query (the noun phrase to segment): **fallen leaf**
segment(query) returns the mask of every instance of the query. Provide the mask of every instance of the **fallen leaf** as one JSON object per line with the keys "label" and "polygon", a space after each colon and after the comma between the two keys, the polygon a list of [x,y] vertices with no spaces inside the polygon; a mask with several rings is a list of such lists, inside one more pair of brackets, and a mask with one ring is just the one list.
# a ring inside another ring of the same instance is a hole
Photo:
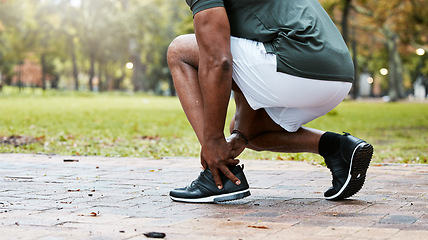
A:
{"label": "fallen leaf", "polygon": [[92,213],[91,211],[90,216],[94,216],[94,217],[98,215],[97,213],[93,212]]}
{"label": "fallen leaf", "polygon": [[263,229],[268,229],[268,227],[264,226],[249,225],[248,227],[252,228]]}
{"label": "fallen leaf", "polygon": [[69,189],[68,192],[80,192],[80,189]]}
{"label": "fallen leaf", "polygon": [[79,160],[75,159],[65,159],[62,161],[67,162],[79,162]]}
{"label": "fallen leaf", "polygon": [[143,234],[145,235],[145,236],[149,238],[165,238],[166,234],[165,233],[157,232],[148,232]]}

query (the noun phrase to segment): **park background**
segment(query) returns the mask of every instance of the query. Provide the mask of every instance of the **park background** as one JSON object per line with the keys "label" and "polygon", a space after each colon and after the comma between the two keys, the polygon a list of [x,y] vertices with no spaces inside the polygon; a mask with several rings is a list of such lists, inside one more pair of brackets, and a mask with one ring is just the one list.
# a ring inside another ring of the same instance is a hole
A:
{"label": "park background", "polygon": [[[160,158],[171,156],[196,157],[200,150],[196,139],[176,97],[170,73],[166,61],[166,53],[169,43],[178,35],[193,32],[192,15],[184,0],[99,0],[95,1],[65,0],[0,0],[0,152],[78,155],[125,156]],[[347,100],[325,116],[312,122],[308,126],[336,132],[347,131],[372,143],[375,148],[374,162],[413,163],[427,163],[428,151],[428,106],[426,98],[428,67],[427,57],[428,39],[428,0],[319,0],[340,30],[349,48],[354,61],[357,80]],[[247,151],[240,158],[286,160],[303,160],[322,164],[321,158],[313,154],[284,154]],[[235,106],[231,100],[227,122],[231,117]]]}

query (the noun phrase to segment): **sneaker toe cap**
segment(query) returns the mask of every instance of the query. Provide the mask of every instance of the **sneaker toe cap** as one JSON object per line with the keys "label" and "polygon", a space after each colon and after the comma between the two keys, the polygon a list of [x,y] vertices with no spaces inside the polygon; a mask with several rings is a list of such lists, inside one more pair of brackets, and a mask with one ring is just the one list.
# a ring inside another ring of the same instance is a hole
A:
{"label": "sneaker toe cap", "polygon": [[205,193],[204,193],[199,189],[194,189],[190,190],[186,188],[178,188],[170,191],[170,195],[171,197],[182,198],[190,199],[195,198],[199,198],[209,196],[209,194]]}

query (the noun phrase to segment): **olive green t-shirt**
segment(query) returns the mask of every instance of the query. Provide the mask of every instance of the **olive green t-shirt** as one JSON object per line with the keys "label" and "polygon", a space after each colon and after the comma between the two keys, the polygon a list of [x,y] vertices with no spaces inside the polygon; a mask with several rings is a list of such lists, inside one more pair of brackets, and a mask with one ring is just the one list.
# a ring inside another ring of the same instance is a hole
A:
{"label": "olive green t-shirt", "polygon": [[296,76],[314,79],[339,81],[354,82],[354,68],[349,51],[339,31],[321,5],[317,0],[186,0],[194,15],[203,10],[215,7],[222,7],[226,9],[230,24],[232,36],[263,42],[268,53],[274,53],[277,57],[277,71],[282,72]]}

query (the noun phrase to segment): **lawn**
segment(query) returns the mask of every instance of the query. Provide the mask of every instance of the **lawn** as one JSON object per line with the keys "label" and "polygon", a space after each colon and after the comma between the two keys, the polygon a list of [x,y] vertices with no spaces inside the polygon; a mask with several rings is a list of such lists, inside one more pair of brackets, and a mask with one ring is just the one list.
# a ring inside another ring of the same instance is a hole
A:
{"label": "lawn", "polygon": [[[141,95],[107,94],[28,94],[0,96],[0,153],[31,153],[77,155],[125,156],[159,158],[171,156],[197,157],[200,150],[195,136],[182,110],[178,99],[174,97],[161,97]],[[428,153],[428,104],[403,102],[394,103],[345,101],[330,113],[308,124],[311,127],[338,132],[347,131],[372,143],[375,148],[374,162],[415,163],[427,163]],[[292,154],[246,151],[239,158],[246,159],[304,160],[311,162],[321,162],[321,157],[309,153]],[[234,106],[231,102],[228,118],[228,122],[233,114]]]}

